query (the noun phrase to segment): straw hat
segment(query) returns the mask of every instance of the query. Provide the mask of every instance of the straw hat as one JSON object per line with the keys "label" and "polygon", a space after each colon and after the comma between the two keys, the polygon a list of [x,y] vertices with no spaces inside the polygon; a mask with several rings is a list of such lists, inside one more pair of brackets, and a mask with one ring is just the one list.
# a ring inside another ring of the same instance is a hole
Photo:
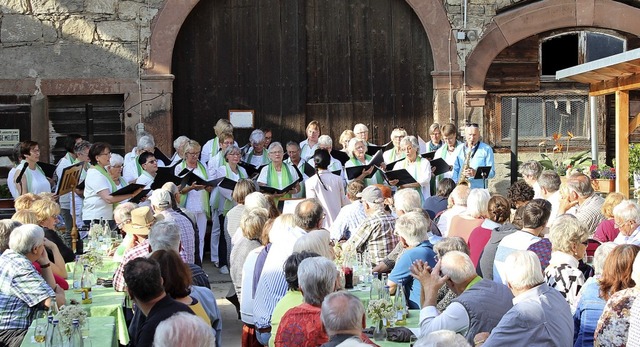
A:
{"label": "straw hat", "polygon": [[161,215],[154,216],[151,211],[150,207],[144,206],[135,209],[131,211],[131,222],[125,224],[123,228],[125,232],[130,233],[136,235],[148,235],[151,227],[154,223],[165,218]]}

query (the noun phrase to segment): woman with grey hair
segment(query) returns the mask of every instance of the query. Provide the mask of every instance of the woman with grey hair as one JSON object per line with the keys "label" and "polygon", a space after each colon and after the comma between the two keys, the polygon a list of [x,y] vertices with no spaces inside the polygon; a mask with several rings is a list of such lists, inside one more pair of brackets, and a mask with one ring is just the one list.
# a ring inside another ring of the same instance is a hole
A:
{"label": "woman with grey hair", "polygon": [[[266,186],[278,189],[284,188],[296,182],[300,177],[297,170],[293,166],[288,164],[283,161],[283,157],[284,151],[282,145],[278,142],[272,142],[268,150],[268,154],[271,161],[269,164],[262,168],[258,177],[257,182],[259,186]],[[292,193],[293,194],[299,193],[301,189],[299,184],[296,184],[290,191],[279,194],[271,194],[277,200],[280,198],[290,198]]]}
{"label": "woman with grey hair", "polygon": [[122,188],[127,185],[126,181],[122,176],[124,162],[124,158],[120,155],[116,153],[112,153],[109,162],[110,164],[107,171],[112,179],[116,185],[117,189]]}
{"label": "woman with grey hair", "polygon": [[452,217],[448,233],[448,236],[452,237],[456,236],[461,237],[468,242],[470,236],[473,230],[478,227],[481,226],[488,214],[488,203],[490,199],[490,195],[488,191],[484,189],[475,188],[471,190],[467,199],[467,210],[461,214]]}
{"label": "woman with grey hair", "polygon": [[[123,229],[124,225],[131,222],[131,211],[137,208],[137,204],[129,202],[125,202],[118,205],[114,210],[114,220],[118,229],[122,232],[124,232]],[[133,247],[134,237],[131,233],[125,233],[124,239],[118,247],[110,251],[109,255],[113,256],[113,260],[118,262],[122,261],[125,252],[129,249]]]}
{"label": "woman with grey hair", "polygon": [[[129,156],[129,159],[125,158],[123,174],[124,179],[128,182],[131,183],[135,182],[138,177],[142,174],[143,170],[141,166],[138,161],[140,155],[145,152],[154,153],[155,149],[155,141],[151,135],[144,135],[139,138],[135,150],[136,156]],[[165,163],[158,159],[158,167],[164,167]]]}
{"label": "woman with grey hair", "polygon": [[[243,161],[256,167],[260,167],[269,163],[269,156],[264,153],[265,134],[261,130],[257,129],[250,134],[249,141],[250,146],[247,150],[243,157]],[[269,145],[271,146],[273,143]]]}
{"label": "woman with grey hair", "polygon": [[613,208],[613,213],[615,225],[620,231],[618,235],[613,242],[617,244],[631,244],[640,245],[640,207],[634,202],[630,200],[624,200]]}
{"label": "woman with grey hair", "polygon": [[414,178],[416,182],[401,185],[397,188],[402,189],[406,189],[408,188],[415,189],[420,193],[421,201],[424,202],[427,198],[431,196],[430,186],[430,182],[432,174],[431,167],[429,160],[422,158],[419,154],[419,144],[417,138],[414,136],[406,136],[401,141],[401,151],[406,154],[405,159],[401,161],[394,166],[394,169],[404,169],[408,171],[410,175]]}
{"label": "woman with grey hair", "polygon": [[419,281],[415,281],[411,275],[410,268],[413,263],[417,260],[421,260],[427,263],[433,268],[436,264],[436,255],[433,250],[433,246],[427,239],[427,233],[429,229],[429,222],[422,212],[414,212],[405,213],[396,220],[395,227],[395,232],[399,235],[400,241],[403,246],[404,250],[396,262],[395,266],[389,275],[387,284],[390,288],[390,292],[394,293],[398,283],[402,283],[409,308],[414,309],[421,307],[421,286]]}
{"label": "woman with grey hair", "polygon": [[520,165],[518,171],[522,176],[525,182],[529,185],[534,189],[534,199],[543,198],[542,193],[541,187],[538,183],[538,179],[543,171],[543,167],[539,162],[535,160],[531,160],[524,163]]}
{"label": "woman with grey hair", "polygon": [[182,135],[180,136],[174,140],[173,145],[175,151],[171,159],[169,166],[172,166],[184,159],[184,146],[190,139],[186,136]]}
{"label": "woman with grey hair", "polygon": [[[350,159],[345,164],[345,169],[352,167],[366,165],[371,161],[372,157],[366,153],[367,151],[367,141],[357,137],[353,137],[349,142],[348,147],[348,152]],[[376,172],[371,178],[365,178],[375,170],[378,170],[373,166],[367,170],[363,170],[362,174],[349,182],[355,180],[364,181],[365,187],[374,184],[383,184],[383,178],[380,172]],[[382,168],[385,164],[381,164]]]}
{"label": "woman with grey hair", "polygon": [[300,252],[307,251],[316,253],[331,260],[335,260],[335,253],[333,247],[332,248],[333,243],[330,239],[330,233],[326,230],[320,229],[311,231],[301,236],[295,243],[293,249],[294,252]]}
{"label": "woman with grey hair", "polygon": [[153,346],[158,347],[171,347],[180,345],[194,347],[208,347],[216,345],[216,338],[211,327],[206,324],[203,319],[195,315],[184,312],[179,312],[158,324],[154,335]]}
{"label": "woman with grey hair", "polygon": [[0,254],[2,254],[5,250],[9,248],[9,238],[12,231],[18,226],[22,225],[20,222],[9,219],[2,219],[0,222]]}
{"label": "woman with grey hair", "polygon": [[572,215],[561,215],[555,220],[550,229],[549,236],[552,246],[552,252],[549,265],[544,271],[547,284],[560,292],[570,305],[573,313],[576,307],[578,292],[586,281],[585,276],[579,268],[579,261],[585,257],[589,234],[584,224]]}
{"label": "woman with grey hair", "polygon": [[322,303],[325,297],[337,289],[338,272],[334,263],[328,259],[321,256],[303,259],[298,268],[298,282],[303,295],[304,302],[300,305],[290,309],[285,313],[280,322],[275,339],[275,346],[281,346],[298,345],[297,341],[304,341],[304,346],[318,346],[328,341],[328,337],[322,325],[320,317]]}
{"label": "woman with grey hair", "polygon": [[[223,133],[215,139],[219,139],[221,148],[216,154],[209,158],[208,162],[205,164],[203,160],[203,164],[207,165],[207,170],[210,176],[211,177],[215,177],[215,172],[226,163],[226,158],[225,154],[227,149],[231,147],[238,147],[236,144],[235,143],[233,134],[229,133]],[[242,151],[238,148],[238,152],[240,153],[239,162],[242,157]],[[203,158],[205,156],[200,156]]]}

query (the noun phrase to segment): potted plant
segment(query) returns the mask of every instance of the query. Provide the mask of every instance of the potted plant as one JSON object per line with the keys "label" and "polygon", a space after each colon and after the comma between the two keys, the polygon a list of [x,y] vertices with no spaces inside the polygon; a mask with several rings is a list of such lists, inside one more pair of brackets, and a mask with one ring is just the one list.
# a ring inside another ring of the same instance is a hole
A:
{"label": "potted plant", "polygon": [[590,168],[590,176],[592,180],[592,185],[595,190],[599,192],[606,193],[615,192],[615,185],[616,173],[615,169],[605,164],[601,164],[600,166],[592,165]]}
{"label": "potted plant", "polygon": [[640,189],[640,144],[636,143],[631,143],[629,146],[629,172],[632,173],[635,191]]}

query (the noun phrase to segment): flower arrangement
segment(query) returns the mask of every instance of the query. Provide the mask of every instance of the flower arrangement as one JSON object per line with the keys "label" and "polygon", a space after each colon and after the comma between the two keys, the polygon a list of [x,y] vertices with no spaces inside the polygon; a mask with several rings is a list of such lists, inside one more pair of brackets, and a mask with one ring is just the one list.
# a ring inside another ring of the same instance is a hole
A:
{"label": "flower arrangement", "polygon": [[[554,142],[553,153],[553,158],[545,153],[540,153],[542,160],[538,160],[544,169],[556,171],[561,176],[568,176],[575,172],[581,172],[586,169],[585,165],[591,160],[588,150],[569,157],[569,147],[571,139],[575,137],[572,132],[568,131],[567,136],[566,146],[563,144],[562,135],[558,133],[554,133],[552,138]],[[544,146],[545,140],[538,145],[540,146]]]}
{"label": "flower arrangement", "polygon": [[83,265],[87,265],[92,269],[93,269],[97,270],[101,268],[103,264],[103,256],[94,250],[93,250],[83,254],[80,258],[80,259]]}
{"label": "flower arrangement", "polygon": [[590,171],[590,175],[591,179],[615,179],[616,177],[616,169],[605,164],[601,164],[600,166],[592,165],[591,164]]}
{"label": "flower arrangement", "polygon": [[392,318],[396,315],[396,310],[391,302],[383,299],[378,300],[370,300],[366,312],[367,316],[371,319],[376,322],[381,322],[384,318],[388,320]]}
{"label": "flower arrangement", "polygon": [[87,312],[79,305],[75,304],[69,304],[62,307],[59,311],[56,317],[59,321],[59,325],[61,332],[64,336],[70,336],[73,327],[72,323],[74,319],[78,319],[81,327],[84,324],[87,316]]}

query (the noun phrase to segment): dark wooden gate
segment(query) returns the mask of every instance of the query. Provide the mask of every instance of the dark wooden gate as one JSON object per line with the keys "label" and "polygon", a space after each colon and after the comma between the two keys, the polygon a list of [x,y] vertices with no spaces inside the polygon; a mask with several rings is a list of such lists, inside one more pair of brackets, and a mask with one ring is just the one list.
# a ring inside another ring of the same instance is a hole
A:
{"label": "dark wooden gate", "polygon": [[[176,41],[172,65],[174,76],[174,136],[187,135],[201,142],[213,137],[212,128],[218,118],[226,117],[229,109],[254,109],[256,113],[256,126],[273,128],[275,141],[303,140],[305,124],[314,119],[322,124],[322,132],[331,136],[337,145],[337,138],[344,129],[352,129],[354,124],[361,122],[369,126],[373,142],[386,142],[393,126],[403,126],[411,133],[426,137],[426,130],[432,121],[432,83],[433,57],[424,29],[410,6],[403,0],[214,0],[200,2],[186,20]],[[239,144],[247,141],[249,130],[236,131]]]}

